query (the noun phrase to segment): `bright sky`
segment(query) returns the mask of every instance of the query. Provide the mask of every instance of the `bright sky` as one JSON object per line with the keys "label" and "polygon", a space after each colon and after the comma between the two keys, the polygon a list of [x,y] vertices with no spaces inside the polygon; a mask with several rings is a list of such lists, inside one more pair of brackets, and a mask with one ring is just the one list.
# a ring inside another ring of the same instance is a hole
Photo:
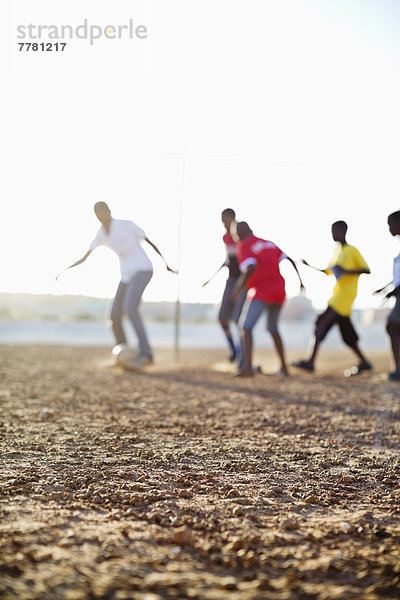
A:
{"label": "bright sky", "polygon": [[[0,44],[8,60],[3,62],[2,127],[2,154],[0,251],[3,258],[0,291],[112,296],[119,281],[118,260],[108,249],[97,249],[84,265],[66,273],[56,284],[54,274],[84,255],[99,226],[91,208],[98,199],[108,202],[115,217],[133,219],[160,248],[173,267],[178,264],[180,205],[182,199],[180,278],[180,292],[182,301],[218,302],[226,277],[222,272],[205,290],[200,287],[224,260],[220,211],[227,206],[234,208],[240,220],[247,220],[257,235],[274,241],[289,255],[325,267],[334,247],[329,228],[333,220],[344,219],[349,223],[348,241],[359,247],[374,274],[362,277],[356,307],[380,305],[370,292],[391,280],[392,261],[400,246],[388,233],[386,222],[387,214],[400,208],[400,3],[396,0],[174,0],[134,1],[8,0],[1,9],[10,29]],[[90,48],[72,44],[64,57],[17,52],[16,24],[34,22],[80,24],[85,18],[102,24],[126,22],[130,18],[148,25],[147,41],[103,41]],[[156,273],[144,296],[148,300],[175,300],[178,282],[149,247]],[[317,308],[325,305],[334,281],[302,268],[308,294]],[[297,280],[288,265],[283,267],[289,296],[297,294]],[[183,152],[187,154],[183,178]]]}

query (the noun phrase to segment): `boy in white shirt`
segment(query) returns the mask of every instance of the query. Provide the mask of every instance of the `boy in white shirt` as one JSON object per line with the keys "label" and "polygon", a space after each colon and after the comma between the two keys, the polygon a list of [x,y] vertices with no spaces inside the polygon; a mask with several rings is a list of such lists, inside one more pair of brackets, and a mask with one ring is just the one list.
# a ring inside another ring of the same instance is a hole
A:
{"label": "boy in white shirt", "polygon": [[[373,292],[379,294],[385,291],[389,286],[393,285],[393,289],[385,294],[385,298],[396,297],[395,305],[387,320],[386,329],[390,337],[392,350],[395,365],[395,369],[388,377],[390,381],[400,381],[400,254],[395,257],[393,265],[393,281],[382,288]],[[388,220],[389,231],[393,236],[400,235],[400,210],[389,215]]]}
{"label": "boy in white shirt", "polygon": [[70,269],[83,263],[89,256],[94,249],[101,245],[108,247],[117,253],[120,262],[121,278],[111,310],[111,322],[116,344],[126,344],[126,337],[122,324],[122,317],[124,313],[129,317],[138,339],[139,353],[130,366],[134,368],[139,368],[153,363],[153,355],[140,313],[138,309],[143,293],[153,274],[153,268],[151,262],[141,245],[142,240],[146,241],[163,259],[169,272],[175,272],[170,268],[159,250],[146,236],[145,232],[132,221],[126,220],[114,219],[107,204],[103,202],[97,202],[94,206],[94,212],[102,225],[85,255],[66,269]]}

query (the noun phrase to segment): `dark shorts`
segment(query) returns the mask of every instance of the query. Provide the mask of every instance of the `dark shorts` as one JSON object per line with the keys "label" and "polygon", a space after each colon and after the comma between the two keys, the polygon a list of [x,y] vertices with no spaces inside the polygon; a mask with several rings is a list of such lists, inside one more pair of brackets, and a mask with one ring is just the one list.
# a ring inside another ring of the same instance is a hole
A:
{"label": "dark shorts", "polygon": [[390,325],[400,327],[400,295],[396,297],[396,301],[395,305],[393,309],[389,315],[387,321],[387,327]]}
{"label": "dark shorts", "polygon": [[233,302],[232,297],[233,290],[238,279],[235,277],[229,277],[226,283],[220,308],[218,317],[220,321],[225,322],[234,321],[232,322],[238,323],[247,295],[247,290],[244,290],[239,297],[236,302]]}
{"label": "dark shorts", "polygon": [[358,343],[358,335],[349,317],[341,316],[329,306],[325,311],[317,317],[315,324],[315,336],[321,341],[325,338],[330,329],[336,324],[339,326],[340,331],[343,341],[351,347]]}

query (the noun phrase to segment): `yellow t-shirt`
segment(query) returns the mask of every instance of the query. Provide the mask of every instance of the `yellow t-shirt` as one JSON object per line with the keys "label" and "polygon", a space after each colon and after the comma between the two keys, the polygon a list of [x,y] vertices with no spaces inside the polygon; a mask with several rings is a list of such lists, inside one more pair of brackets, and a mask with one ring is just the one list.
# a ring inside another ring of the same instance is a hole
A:
{"label": "yellow t-shirt", "polygon": [[[343,274],[337,278],[337,281],[332,296],[327,304],[341,316],[350,316],[351,312],[351,308],[357,294],[357,288],[359,275]],[[353,246],[345,244],[338,244],[328,267],[325,271],[326,274],[335,274],[335,267],[339,266],[345,269],[351,270],[370,269],[358,250]]]}

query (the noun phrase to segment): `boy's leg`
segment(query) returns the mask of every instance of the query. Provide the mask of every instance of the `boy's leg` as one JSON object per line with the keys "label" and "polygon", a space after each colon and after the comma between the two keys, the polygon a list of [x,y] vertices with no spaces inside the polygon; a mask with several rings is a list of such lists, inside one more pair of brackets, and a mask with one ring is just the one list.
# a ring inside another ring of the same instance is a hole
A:
{"label": "boy's leg", "polygon": [[390,378],[395,380],[400,379],[400,295],[396,299],[396,303],[393,309],[388,318],[386,328],[390,338],[394,362],[395,364],[395,369],[394,373],[391,373]]}
{"label": "boy's leg", "polygon": [[281,369],[280,369],[283,374],[288,375],[288,371],[286,362],[285,355],[284,347],[282,339],[278,330],[278,320],[281,309],[281,305],[274,303],[267,303],[267,328],[271,335],[280,360],[281,365]]}
{"label": "boy's leg", "polygon": [[266,306],[266,303],[256,299],[253,299],[251,303],[244,323],[241,337],[242,341],[242,365],[238,375],[245,376],[253,376],[252,358],[253,342],[252,331],[260,317]]}
{"label": "boy's leg", "polygon": [[152,351],[147,336],[141,316],[138,309],[143,293],[153,274],[153,271],[140,271],[135,274],[130,281],[127,286],[124,305],[124,312],[129,317],[138,339],[139,351],[140,356],[152,359]]}
{"label": "boy's leg", "polygon": [[218,318],[228,343],[231,353],[228,360],[234,361],[236,357],[237,350],[232,336],[229,324],[232,315],[233,307],[232,294],[236,280],[229,278],[226,283],[220,308]]}
{"label": "boy's leg", "polygon": [[295,362],[292,363],[294,366],[311,372],[314,371],[314,363],[321,343],[337,320],[337,313],[329,307],[317,317],[315,324],[313,344],[311,354],[308,359]]}
{"label": "boy's leg", "polygon": [[400,324],[392,321],[388,321],[387,326],[387,331],[390,337],[393,355],[394,361],[397,370],[399,368],[400,358]]}
{"label": "boy's leg", "polygon": [[240,295],[234,305],[231,318],[234,324],[234,333],[235,331],[234,343],[236,350],[236,360],[241,368],[243,360],[241,347],[239,326],[238,323],[246,300],[247,294],[247,290],[244,290]]}
{"label": "boy's leg", "polygon": [[126,344],[127,340],[122,325],[122,321],[124,298],[126,290],[126,284],[120,281],[111,309],[110,318],[115,339],[117,345],[122,343]]}
{"label": "boy's leg", "polygon": [[232,313],[231,318],[232,321],[237,325],[239,321],[247,295],[247,290],[244,290],[240,295],[237,300],[234,304]]}
{"label": "boy's leg", "polygon": [[[362,352],[358,345],[358,335],[349,317],[343,317],[339,315],[338,318],[338,322],[340,330],[343,340],[353,351],[360,360],[359,366],[350,368],[350,374],[357,374],[365,370],[369,370],[373,367],[371,364]],[[345,373],[346,375],[348,370],[347,369]]]}
{"label": "boy's leg", "polygon": [[390,319],[389,317],[386,328],[390,338],[393,357],[395,365],[395,371],[391,375],[394,379],[396,374],[400,380],[400,323]]}

